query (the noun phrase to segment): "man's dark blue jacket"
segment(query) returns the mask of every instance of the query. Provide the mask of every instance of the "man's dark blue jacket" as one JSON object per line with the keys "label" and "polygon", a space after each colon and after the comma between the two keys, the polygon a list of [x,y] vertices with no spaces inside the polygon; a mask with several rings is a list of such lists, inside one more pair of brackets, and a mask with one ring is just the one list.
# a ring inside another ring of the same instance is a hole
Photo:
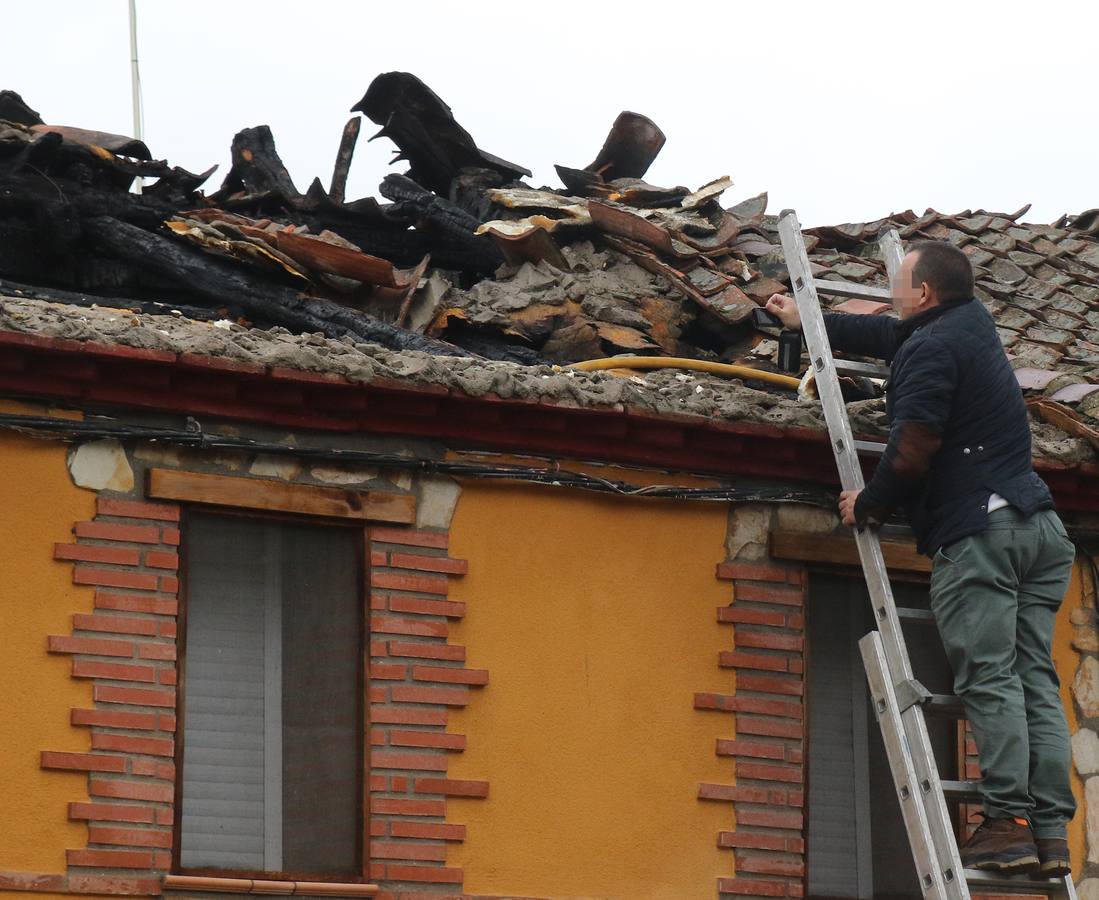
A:
{"label": "man's dark blue jacket", "polygon": [[892,363],[886,401],[891,435],[874,475],[856,502],[855,513],[858,522],[883,522],[896,507],[905,506],[916,535],[918,551],[932,557],[940,547],[986,528],[989,495],[996,492],[1025,515],[1054,506],[1048,488],[1033,470],[1028,415],[1020,388],[999,339],[992,317],[980,303],[974,299],[938,305],[903,322],[884,316],[825,313],[825,325],[834,350],[883,359]]}

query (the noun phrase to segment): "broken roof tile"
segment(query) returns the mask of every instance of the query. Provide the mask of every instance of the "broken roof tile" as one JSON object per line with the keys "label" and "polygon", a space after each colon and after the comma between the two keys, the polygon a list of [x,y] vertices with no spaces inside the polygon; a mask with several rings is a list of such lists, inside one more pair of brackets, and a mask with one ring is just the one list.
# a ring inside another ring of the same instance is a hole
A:
{"label": "broken roof tile", "polygon": [[1023,390],[1042,390],[1051,382],[1058,377],[1059,373],[1054,370],[1048,370],[1029,367],[1018,367],[1014,371],[1017,380]]}
{"label": "broken roof tile", "polygon": [[847,262],[833,267],[833,272],[839,275],[846,280],[860,282],[864,280],[869,276],[877,274],[878,270],[874,267],[852,262]]}
{"label": "broken roof tile", "polygon": [[[732,182],[722,177],[692,193],[686,188],[653,186],[640,179],[664,139],[655,124],[633,112],[620,116],[596,162],[587,171],[558,168],[570,190],[535,189],[513,179],[522,169],[479,150],[442,101],[413,76],[382,76],[369,106],[394,111],[382,132],[407,145],[412,173],[388,177],[380,190],[385,203],[370,197],[348,203],[316,182],[301,196],[278,159],[269,129],[247,130],[260,156],[245,167],[243,152],[235,153],[229,189],[205,197],[187,180],[187,202],[165,197],[153,211],[154,197],[123,196],[110,182],[95,181],[150,227],[123,224],[127,235],[163,232],[160,223],[177,215],[187,234],[157,238],[181,254],[229,253],[203,265],[224,275],[227,265],[252,292],[248,308],[229,306],[229,317],[252,323],[257,307],[278,312],[286,302],[299,311],[286,318],[259,319],[260,326],[283,325],[301,342],[310,330],[363,341],[369,333],[400,348],[422,340],[436,354],[481,355],[526,365],[634,352],[727,359],[743,358],[760,336],[747,319],[770,295],[787,291],[788,273],[765,193],[721,208],[720,195]],[[968,254],[977,280],[974,294],[996,320],[1001,338],[1024,371],[1040,369],[1059,377],[1094,379],[1099,363],[1099,213],[1088,212],[1053,225],[1024,223],[1022,214],[966,210],[953,216],[928,209],[921,216],[907,210],[878,220],[808,229],[804,235],[812,273],[877,286],[886,281],[877,238],[883,228],[896,227],[907,241],[924,237],[949,241]],[[31,273],[45,296],[94,296],[111,290],[125,295],[104,299],[150,309],[138,253],[116,264],[89,240],[78,243],[74,265]],[[198,300],[186,279],[162,299],[200,317],[221,317],[228,300],[210,284]],[[57,138],[14,127],[0,133],[0,169],[11,167],[28,141]],[[435,124],[456,141],[438,161],[425,155],[440,135],[414,133]],[[74,197],[86,188],[64,166],[45,172]],[[888,312],[888,303],[851,299],[833,308],[876,314]],[[0,284],[19,270],[0,243]],[[78,283],[70,271],[109,275],[96,284]],[[23,228],[3,210],[0,226]],[[429,334],[396,327],[407,318]],[[412,268],[429,256],[436,269]],[[395,305],[386,292],[405,292]]]}
{"label": "broken roof tile", "polygon": [[1008,258],[1017,265],[1026,267],[1028,268],[1040,264],[1044,262],[1045,257],[1035,253],[1018,250],[1008,252]]}
{"label": "broken roof tile", "polygon": [[990,264],[988,268],[993,277],[1004,284],[1017,285],[1025,281],[1028,276],[1026,272],[1014,263],[1004,259],[998,259]]}
{"label": "broken roof tile", "polygon": [[1064,403],[1074,403],[1078,402],[1087,396],[1099,390],[1099,384],[1090,384],[1085,382],[1081,382],[1064,386],[1055,391],[1051,396],[1053,400]]}
{"label": "broken roof tile", "polygon": [[873,315],[888,313],[892,308],[891,304],[877,301],[860,298],[853,298],[845,301],[833,307],[835,311],[857,314],[868,314]]}

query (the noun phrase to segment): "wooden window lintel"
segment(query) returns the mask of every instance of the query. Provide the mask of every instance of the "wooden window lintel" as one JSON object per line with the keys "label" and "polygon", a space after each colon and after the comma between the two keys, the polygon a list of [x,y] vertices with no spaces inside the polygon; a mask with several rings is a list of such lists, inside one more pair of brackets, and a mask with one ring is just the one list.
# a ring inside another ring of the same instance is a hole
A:
{"label": "wooden window lintel", "polygon": [[[785,530],[771,532],[770,540],[770,553],[773,558],[840,566],[856,566],[860,564],[857,547],[853,538],[845,534],[800,532]],[[894,571],[928,575],[931,571],[931,560],[917,552],[914,542],[882,541],[881,545],[887,568]]]}
{"label": "wooden window lintel", "polygon": [[148,496],[154,499],[362,521],[376,521],[397,524],[414,524],[416,512],[416,498],[408,494],[372,490],[368,491],[290,483],[269,479],[187,472],[172,469],[152,468],[148,474]]}

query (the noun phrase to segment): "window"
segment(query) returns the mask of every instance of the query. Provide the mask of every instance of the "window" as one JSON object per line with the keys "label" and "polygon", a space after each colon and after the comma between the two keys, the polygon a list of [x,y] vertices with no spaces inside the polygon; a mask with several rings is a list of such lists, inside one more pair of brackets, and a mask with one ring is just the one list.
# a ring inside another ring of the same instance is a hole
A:
{"label": "window", "polygon": [[182,747],[178,864],[182,870],[323,877],[360,875],[363,826],[363,693],[362,530],[195,512],[186,517],[184,538],[185,592],[180,736]]}
{"label": "window", "polygon": [[[880,732],[869,699],[858,641],[874,627],[872,609],[862,580],[814,575],[810,588],[807,622],[808,633],[807,702],[809,715],[807,872],[809,897],[850,898],[922,898]],[[951,693],[951,671],[934,625],[906,625],[905,637],[915,676],[933,693]],[[946,778],[955,778],[957,729],[953,721],[928,718],[928,728],[939,771]],[[893,583],[897,606],[927,609],[927,588],[911,584]]]}

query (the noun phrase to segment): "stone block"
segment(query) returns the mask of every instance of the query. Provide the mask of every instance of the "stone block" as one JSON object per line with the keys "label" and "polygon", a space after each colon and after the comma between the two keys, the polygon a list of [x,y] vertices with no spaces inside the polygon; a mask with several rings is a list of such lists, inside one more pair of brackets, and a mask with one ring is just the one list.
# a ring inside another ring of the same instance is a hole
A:
{"label": "stone block", "polygon": [[1081,715],[1085,718],[1093,718],[1099,715],[1099,661],[1089,656],[1082,660],[1072,684],[1072,690],[1080,709]]}
{"label": "stone block", "polygon": [[838,514],[832,510],[796,503],[785,503],[777,506],[777,526],[778,530],[814,533],[829,533],[839,528],[840,522]]}
{"label": "stone block", "polygon": [[416,493],[418,498],[416,527],[420,529],[449,529],[451,522],[461,491],[460,485],[453,479],[441,476],[418,478],[416,485]]}
{"label": "stone block", "polygon": [[1081,728],[1071,738],[1072,755],[1077,772],[1082,776],[1086,776],[1099,773],[1099,735],[1089,728]]}
{"label": "stone block", "polygon": [[1092,778],[1085,780],[1085,799],[1087,848],[1087,862],[1092,863],[1099,863],[1099,778]]}
{"label": "stone block", "polygon": [[76,485],[94,490],[106,490],[122,492],[131,492],[134,487],[134,474],[125,452],[119,441],[112,439],[105,439],[88,442],[80,445],[70,452],[68,461],[71,478]]}
{"label": "stone block", "polygon": [[321,464],[311,467],[310,473],[313,478],[326,484],[345,485],[356,485],[375,480],[380,476],[378,470],[373,468],[355,468],[343,466],[336,464]]}
{"label": "stone block", "polygon": [[732,507],[729,516],[729,523],[726,543],[727,559],[757,560],[767,556],[769,536],[772,523],[773,507],[766,504],[747,504]]}
{"label": "stone block", "polygon": [[287,481],[292,481],[302,473],[302,464],[297,460],[290,457],[282,457],[271,455],[260,455],[255,459],[249,470],[252,475],[263,477],[272,477]]}

